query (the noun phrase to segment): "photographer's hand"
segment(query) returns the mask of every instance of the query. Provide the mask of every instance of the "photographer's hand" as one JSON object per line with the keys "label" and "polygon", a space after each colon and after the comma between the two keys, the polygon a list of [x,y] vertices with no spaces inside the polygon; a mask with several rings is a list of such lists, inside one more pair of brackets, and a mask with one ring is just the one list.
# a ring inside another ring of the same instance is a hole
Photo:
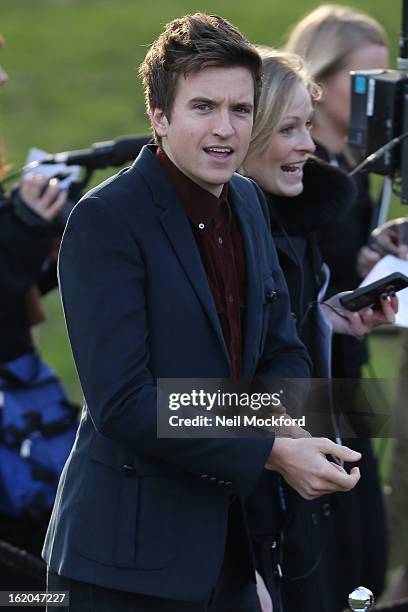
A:
{"label": "photographer's hand", "polygon": [[56,217],[63,207],[67,199],[67,195],[65,191],[60,190],[58,179],[52,178],[48,181],[48,178],[40,174],[31,174],[23,179],[19,187],[19,195],[26,205],[28,207],[39,216],[46,221],[51,221]]}
{"label": "photographer's hand", "polygon": [[404,217],[399,217],[401,218],[394,219],[382,225],[374,230],[371,235],[373,242],[373,248],[377,250],[381,255],[390,254],[402,259],[408,259],[408,219]]}

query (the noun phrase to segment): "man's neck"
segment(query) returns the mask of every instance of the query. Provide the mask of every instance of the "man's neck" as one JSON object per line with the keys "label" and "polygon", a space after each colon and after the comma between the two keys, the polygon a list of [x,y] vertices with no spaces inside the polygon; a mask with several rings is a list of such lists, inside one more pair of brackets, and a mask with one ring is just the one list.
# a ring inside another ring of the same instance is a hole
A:
{"label": "man's neck", "polygon": [[224,185],[216,186],[212,188],[201,184],[196,181],[186,173],[184,169],[179,166],[176,162],[173,155],[164,142],[163,142],[158,146],[161,151],[174,166],[186,177],[191,181],[195,183],[197,186],[206,191],[217,198],[220,198],[224,187]]}

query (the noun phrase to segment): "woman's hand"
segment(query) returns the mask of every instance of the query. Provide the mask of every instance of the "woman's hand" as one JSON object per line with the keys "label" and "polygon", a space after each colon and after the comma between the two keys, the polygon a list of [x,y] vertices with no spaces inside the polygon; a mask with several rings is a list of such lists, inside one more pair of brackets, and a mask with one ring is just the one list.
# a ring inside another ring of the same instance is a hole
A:
{"label": "woman's hand", "polygon": [[344,334],[360,337],[370,333],[374,327],[381,325],[395,322],[395,315],[398,311],[398,298],[394,295],[383,295],[380,301],[381,309],[366,308],[362,309],[357,312],[352,312],[343,307],[340,302],[340,297],[346,295],[351,292],[341,292],[331,297],[322,304],[326,318],[332,323],[334,332]]}
{"label": "woman's hand", "polygon": [[21,183],[19,189],[19,194],[24,203],[28,207],[43,219],[47,221],[52,221],[59,213],[63,207],[67,199],[67,193],[60,189],[58,180],[54,178],[49,179],[40,173],[35,174],[31,174],[24,178]]}

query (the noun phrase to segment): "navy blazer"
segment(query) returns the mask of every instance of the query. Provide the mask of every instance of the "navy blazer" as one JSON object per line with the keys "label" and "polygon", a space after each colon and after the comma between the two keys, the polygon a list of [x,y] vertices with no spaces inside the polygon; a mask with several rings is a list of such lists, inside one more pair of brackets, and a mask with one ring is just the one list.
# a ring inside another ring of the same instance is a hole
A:
{"label": "navy blazer", "polygon": [[[75,445],[62,475],[44,548],[44,559],[60,575],[111,588],[182,600],[202,600],[208,595],[218,576],[224,551],[231,492],[242,499],[254,488],[274,442],[270,439],[163,439],[156,436],[156,378],[227,378],[231,376],[230,359],[201,259],[187,216],[162,166],[148,146],[144,148],[132,167],[121,172],[87,194],[72,211],[62,242],[59,264],[61,293],[70,341],[86,403],[84,407]],[[230,182],[230,199],[239,221],[245,247],[247,282],[243,336],[243,376],[302,377],[309,375],[309,359],[296,333],[291,317],[287,291],[266,221],[266,205],[258,189],[247,179],[235,175]],[[267,300],[272,290],[278,292],[276,301]]]}

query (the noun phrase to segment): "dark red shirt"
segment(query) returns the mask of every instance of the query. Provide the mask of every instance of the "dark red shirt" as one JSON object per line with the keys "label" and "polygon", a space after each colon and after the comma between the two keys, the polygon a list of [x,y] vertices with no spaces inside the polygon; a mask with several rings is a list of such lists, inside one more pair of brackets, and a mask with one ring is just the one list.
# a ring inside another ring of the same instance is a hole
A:
{"label": "dark red shirt", "polygon": [[199,186],[180,171],[159,146],[157,156],[163,165],[175,189],[190,222],[205,270],[231,360],[233,378],[241,377],[242,361],[242,320],[244,303],[245,271],[245,261],[243,243],[237,219],[228,201],[228,187],[226,183],[219,198]]}

